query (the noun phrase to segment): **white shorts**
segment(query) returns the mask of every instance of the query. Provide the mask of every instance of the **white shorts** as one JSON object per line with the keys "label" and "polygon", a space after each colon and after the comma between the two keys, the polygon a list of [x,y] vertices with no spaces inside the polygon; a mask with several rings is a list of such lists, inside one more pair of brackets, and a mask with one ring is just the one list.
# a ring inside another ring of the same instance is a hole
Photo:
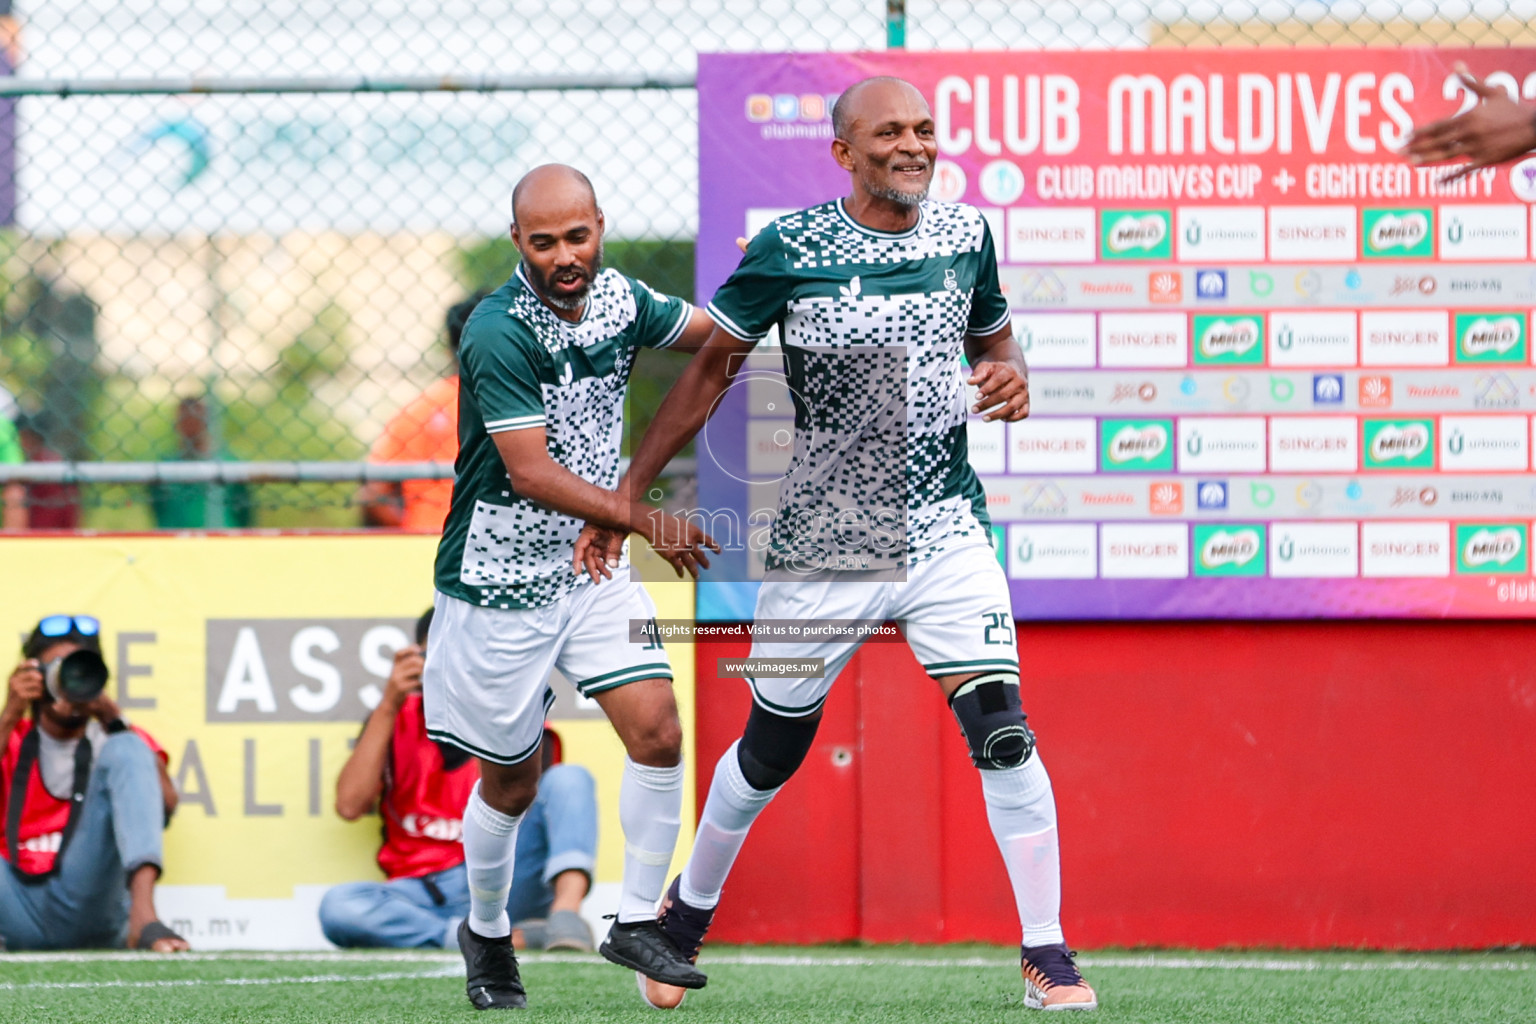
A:
{"label": "white shorts", "polygon": [[[754,620],[778,619],[810,623],[832,619],[895,620],[921,666],[933,677],[988,671],[1019,672],[1011,604],[1006,577],[989,543],[975,537],[908,568],[905,582],[765,581],[758,592]],[[834,639],[795,643],[753,643],[752,658],[826,659],[822,678],[747,678],[757,703],[766,709],[793,718],[818,711],[835,680],[858,646],[858,642]]]}
{"label": "white shorts", "polygon": [[630,619],[653,620],[656,608],[641,584],[618,576],[596,584],[585,584],[560,601],[538,609],[506,610],[483,607],[436,593],[423,674],[423,700],[428,735],[435,740],[451,743],[485,760],[508,765],[524,761],[538,750],[546,711],[554,698],[548,679],[555,667],[586,697],[645,678],[673,678],[669,660],[659,641],[631,643]]}

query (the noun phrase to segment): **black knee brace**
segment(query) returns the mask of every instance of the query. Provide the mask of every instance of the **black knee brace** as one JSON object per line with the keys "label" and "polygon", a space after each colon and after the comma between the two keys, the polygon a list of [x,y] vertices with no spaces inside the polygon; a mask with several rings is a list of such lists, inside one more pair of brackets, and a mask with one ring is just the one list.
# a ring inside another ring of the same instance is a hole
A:
{"label": "black knee brace", "polygon": [[819,709],[814,715],[805,717],[787,717],[765,710],[754,702],[742,737],[738,745],[738,760],[743,776],[753,788],[762,791],[774,790],[783,785],[801,765],[815,738],[821,716]]}
{"label": "black knee brace", "polygon": [[1028,726],[1022,709],[1018,676],[1012,673],[995,672],[980,675],[962,684],[949,699],[950,706],[961,727],[976,768],[994,770],[1018,767],[1026,762],[1034,749],[1035,738]]}

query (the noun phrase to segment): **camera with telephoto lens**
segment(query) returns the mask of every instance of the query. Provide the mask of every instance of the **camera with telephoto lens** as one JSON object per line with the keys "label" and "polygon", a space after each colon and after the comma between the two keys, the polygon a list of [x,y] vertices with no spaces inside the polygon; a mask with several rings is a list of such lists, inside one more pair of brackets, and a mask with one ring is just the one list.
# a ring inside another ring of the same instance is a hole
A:
{"label": "camera with telephoto lens", "polygon": [[55,701],[66,701],[77,704],[84,704],[93,701],[101,694],[109,679],[109,671],[101,655],[93,650],[81,649],[60,658],[56,658],[41,666],[48,694]]}

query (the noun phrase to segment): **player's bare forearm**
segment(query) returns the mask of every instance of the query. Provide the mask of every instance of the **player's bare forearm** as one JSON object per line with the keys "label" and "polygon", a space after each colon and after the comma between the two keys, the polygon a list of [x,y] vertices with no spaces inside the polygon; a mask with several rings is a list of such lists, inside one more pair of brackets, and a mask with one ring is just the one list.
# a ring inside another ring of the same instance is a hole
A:
{"label": "player's bare forearm", "polygon": [[1029,415],[1028,369],[1021,349],[1012,335],[1011,326],[1005,326],[999,330],[981,337],[967,336],[966,352],[973,371],[967,383],[978,388],[978,401],[970,411],[985,413],[985,421],[1001,420],[1013,423]]}
{"label": "player's bare forearm", "polygon": [[1437,164],[1455,160],[1462,163],[1441,180],[1451,182],[1479,169],[1512,160],[1536,148],[1536,108],[1516,102],[1505,90],[1474,78],[1463,63],[1454,68],[1465,87],[1478,98],[1477,104],[1459,114],[1414,128],[1401,153],[1414,164]]}
{"label": "player's bare forearm", "polygon": [[753,346],[715,327],[706,343],[692,359],[677,382],[668,393],[632,457],[629,469],[619,490],[637,502],[667,464],[697,435],[717,406],[720,397],[730,385],[742,360]]}
{"label": "player's bare forearm", "polygon": [[541,427],[497,433],[493,436],[514,489],[519,496],[569,516],[599,525],[629,531],[638,530],[647,510],[633,508],[628,500],[618,492],[606,490],[581,478],[553,460],[548,454],[546,431]]}

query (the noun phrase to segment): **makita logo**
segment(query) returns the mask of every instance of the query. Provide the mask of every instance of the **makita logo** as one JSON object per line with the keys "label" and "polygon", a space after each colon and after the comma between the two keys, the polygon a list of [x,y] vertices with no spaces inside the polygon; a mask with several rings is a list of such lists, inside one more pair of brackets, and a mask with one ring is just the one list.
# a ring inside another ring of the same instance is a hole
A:
{"label": "makita logo", "polygon": [[1136,503],[1134,496],[1126,492],[1116,492],[1100,493],[1084,491],[1081,495],[1082,504],[1086,506],[1099,507],[1133,507]]}

